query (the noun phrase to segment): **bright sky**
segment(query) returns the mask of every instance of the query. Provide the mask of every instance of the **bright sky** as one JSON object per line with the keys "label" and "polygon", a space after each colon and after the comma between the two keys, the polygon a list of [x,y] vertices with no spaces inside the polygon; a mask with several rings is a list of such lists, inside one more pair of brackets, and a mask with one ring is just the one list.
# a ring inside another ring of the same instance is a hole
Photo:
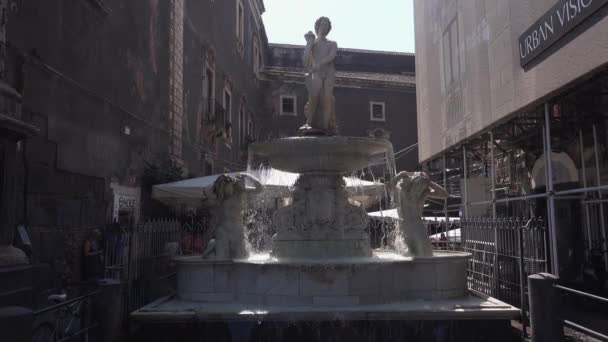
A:
{"label": "bright sky", "polygon": [[414,52],[413,0],[264,0],[266,11],[263,16],[264,23],[270,43],[305,44],[304,34],[310,30],[314,32],[314,23],[319,16],[328,16],[332,22],[332,30],[328,38],[337,42],[339,47],[349,48],[405,52]]}

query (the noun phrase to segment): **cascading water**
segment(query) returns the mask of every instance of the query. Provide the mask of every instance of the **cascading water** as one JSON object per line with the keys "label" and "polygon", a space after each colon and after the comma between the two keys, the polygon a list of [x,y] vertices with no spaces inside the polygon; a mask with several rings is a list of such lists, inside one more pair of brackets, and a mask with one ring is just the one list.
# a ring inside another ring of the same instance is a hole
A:
{"label": "cascading water", "polygon": [[[250,150],[248,161],[247,173],[257,178],[264,187],[264,192],[260,195],[250,198],[246,206],[247,237],[253,254],[263,253],[267,255],[272,249],[272,238],[281,227],[277,227],[274,221],[277,211],[292,203],[296,184],[300,178],[301,174],[282,171],[271,167],[267,159]],[[359,207],[364,214],[368,210],[384,210],[392,208],[393,201],[383,182],[395,175],[395,165],[392,144],[384,144],[385,150],[374,159],[374,164],[349,173],[343,177],[349,204]],[[374,243],[374,248],[389,250],[396,236],[396,225],[381,218],[380,231],[375,228],[379,225],[374,219],[366,228],[368,242],[372,244],[372,235],[379,235],[381,243],[378,245]],[[338,227],[340,235],[343,239],[346,233],[344,225]],[[319,160],[319,164],[327,165],[330,161]],[[315,155],[308,157],[314,159]],[[329,214],[333,217],[336,213]],[[254,257],[259,259],[258,254]]]}

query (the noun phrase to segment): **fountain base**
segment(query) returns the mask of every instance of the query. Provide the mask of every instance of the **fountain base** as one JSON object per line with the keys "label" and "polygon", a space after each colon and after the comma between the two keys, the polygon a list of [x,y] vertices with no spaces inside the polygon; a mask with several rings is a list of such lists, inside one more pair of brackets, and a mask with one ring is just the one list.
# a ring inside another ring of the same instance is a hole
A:
{"label": "fountain base", "polygon": [[449,252],[437,254],[431,258],[411,258],[388,252],[376,252],[372,257],[318,260],[301,259],[277,260],[267,255],[259,255],[248,259],[223,262],[203,260],[198,256],[175,258],[178,269],[178,279],[177,298],[186,301],[214,303],[236,303],[256,305],[317,306],[384,304],[414,300],[435,300],[461,298],[467,293],[466,278],[466,264],[469,255],[465,253]]}
{"label": "fountain base", "polygon": [[132,317],[140,322],[191,323],[206,321],[332,321],[338,319],[346,321],[393,320],[508,320],[516,318],[519,314],[518,309],[492,298],[481,298],[467,291],[466,266],[469,254],[453,252],[441,252],[430,258],[411,258],[388,252],[375,252],[372,257],[326,260],[277,260],[266,254],[239,261],[204,261],[200,256],[180,257],[175,259],[178,269],[178,289],[176,295],[160,299],[132,313]]}

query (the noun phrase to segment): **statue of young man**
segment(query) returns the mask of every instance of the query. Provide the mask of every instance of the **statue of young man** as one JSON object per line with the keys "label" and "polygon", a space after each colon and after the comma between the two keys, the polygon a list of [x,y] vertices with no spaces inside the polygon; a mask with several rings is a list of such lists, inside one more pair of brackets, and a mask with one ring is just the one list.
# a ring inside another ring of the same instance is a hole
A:
{"label": "statue of young man", "polygon": [[307,119],[307,124],[301,128],[304,134],[324,134],[331,135],[336,134],[336,123],[335,106],[333,92],[335,81],[335,71],[334,60],[338,51],[337,43],[326,38],[331,30],[331,21],[326,17],[320,17],[315,24],[315,29],[317,37],[310,31],[305,35],[306,43],[303,58],[303,63],[308,72],[305,79],[305,83],[308,91],[308,102],[305,107],[305,115]]}

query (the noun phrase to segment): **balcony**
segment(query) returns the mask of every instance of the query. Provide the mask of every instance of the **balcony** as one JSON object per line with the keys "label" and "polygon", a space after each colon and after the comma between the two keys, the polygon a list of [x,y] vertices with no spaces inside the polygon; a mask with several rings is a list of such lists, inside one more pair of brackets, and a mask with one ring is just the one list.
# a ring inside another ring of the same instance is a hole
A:
{"label": "balcony", "polygon": [[222,105],[214,99],[205,99],[204,102],[202,126],[203,137],[203,141],[207,143],[213,143],[219,139],[221,139],[228,142],[231,141],[231,129],[232,125],[229,119],[225,119],[226,112]]}
{"label": "balcony", "polygon": [[0,80],[0,130],[1,134],[14,140],[21,140],[38,134],[39,129],[25,120],[22,116],[22,97],[15,89],[5,82]]}

